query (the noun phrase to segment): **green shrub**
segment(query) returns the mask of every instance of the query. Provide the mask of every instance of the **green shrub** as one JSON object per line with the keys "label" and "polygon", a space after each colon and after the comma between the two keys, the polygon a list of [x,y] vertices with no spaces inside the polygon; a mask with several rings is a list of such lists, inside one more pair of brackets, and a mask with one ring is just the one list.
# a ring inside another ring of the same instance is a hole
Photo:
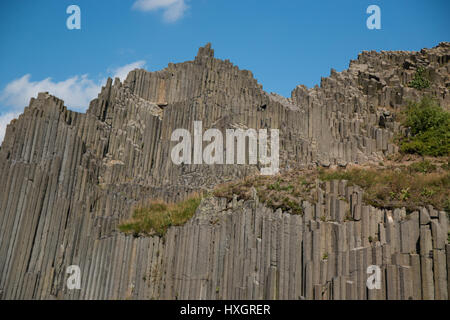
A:
{"label": "green shrub", "polygon": [[419,67],[416,71],[416,72],[413,79],[408,85],[410,87],[420,90],[425,89],[430,87],[430,81],[427,77],[425,68],[421,67]]}
{"label": "green shrub", "polygon": [[424,187],[422,193],[421,191],[421,196],[428,198],[431,198],[436,192],[436,191],[430,188],[426,187]]}
{"label": "green shrub", "polygon": [[450,155],[450,113],[444,110],[432,99],[428,97],[424,97],[417,103],[410,103],[404,113],[403,125],[409,127],[411,131],[411,137],[403,138],[400,142],[400,151],[407,153],[414,153],[422,155],[439,156]]}

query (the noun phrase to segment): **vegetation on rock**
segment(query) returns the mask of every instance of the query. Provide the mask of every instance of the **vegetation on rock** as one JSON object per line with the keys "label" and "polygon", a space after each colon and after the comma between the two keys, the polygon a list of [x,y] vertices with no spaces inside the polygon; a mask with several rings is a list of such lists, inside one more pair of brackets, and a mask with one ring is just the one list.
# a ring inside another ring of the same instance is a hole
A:
{"label": "vegetation on rock", "polygon": [[424,97],[418,102],[409,104],[401,118],[403,125],[411,129],[411,136],[400,139],[400,150],[405,153],[414,153],[422,155],[439,156],[446,156],[450,155],[450,113],[441,108],[436,101],[428,97]]}
{"label": "vegetation on rock", "polygon": [[364,191],[364,202],[376,207],[391,208],[399,208],[404,207],[409,210],[413,210],[425,205],[431,205],[440,210],[450,211],[450,173],[447,166],[438,166],[428,161],[414,163],[408,166],[387,167],[354,167],[346,169],[325,169],[287,172],[274,177],[260,176],[248,177],[242,180],[221,185],[214,190],[214,195],[218,197],[224,197],[231,200],[235,194],[239,199],[252,199],[251,188],[255,188],[259,200],[275,210],[279,208],[286,212],[297,214],[302,214],[301,200],[316,201],[318,187],[324,189],[323,181],[340,180],[347,180],[349,185],[359,185]]}
{"label": "vegetation on rock", "polygon": [[355,168],[344,170],[323,171],[320,175],[320,179],[325,181],[330,180],[347,180],[350,185],[359,185],[364,191],[364,201],[368,204],[378,207],[391,208],[397,208],[404,207],[409,210],[414,210],[421,206],[427,205],[431,205],[440,210],[448,210],[447,203],[450,196],[450,172],[441,167],[433,169],[433,165],[423,163],[415,163],[409,166],[405,166],[394,168]]}
{"label": "vegetation on rock", "polygon": [[264,176],[260,175],[247,177],[245,179],[227,183],[217,186],[213,192],[214,196],[226,198],[230,201],[235,195],[239,199],[247,200],[252,198],[252,186],[256,190],[259,200],[266,205],[274,210],[278,209],[295,214],[302,214],[303,210],[301,204],[301,200],[308,200],[312,201],[315,195],[314,191],[316,188],[313,172],[308,171],[302,172],[297,172],[291,171],[275,176]]}
{"label": "vegetation on rock", "polygon": [[413,79],[408,85],[410,87],[420,90],[422,90],[430,87],[430,81],[427,77],[425,68],[421,67],[419,67],[416,71],[416,72]]}
{"label": "vegetation on rock", "polygon": [[193,194],[186,199],[186,200],[175,203],[170,203],[160,200],[153,200],[148,205],[139,207],[135,209],[130,220],[125,221],[119,225],[119,230],[127,234],[133,234],[134,236],[145,235],[154,235],[163,236],[170,226],[177,226],[185,224],[193,216],[201,201],[202,196],[198,194]]}

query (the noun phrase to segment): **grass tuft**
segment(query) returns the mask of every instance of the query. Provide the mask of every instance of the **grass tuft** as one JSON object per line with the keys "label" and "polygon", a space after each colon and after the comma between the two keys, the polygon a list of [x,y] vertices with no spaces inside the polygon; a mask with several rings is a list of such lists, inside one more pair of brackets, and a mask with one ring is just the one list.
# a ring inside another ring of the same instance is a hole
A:
{"label": "grass tuft", "polygon": [[248,200],[252,198],[251,191],[251,187],[256,188],[258,200],[275,210],[279,209],[294,214],[302,214],[303,210],[301,200],[306,199],[311,200],[312,196],[312,190],[314,187],[314,183],[305,177],[292,173],[287,173],[283,175],[273,176],[259,176],[248,177],[242,180],[227,183],[217,186],[213,192],[214,196],[225,198],[229,200],[233,199],[234,194],[240,199]]}
{"label": "grass tuft", "polygon": [[118,227],[121,232],[128,234],[132,234],[135,236],[148,236],[157,235],[161,237],[164,236],[170,226],[177,226],[185,224],[195,213],[203,197],[198,194],[193,194],[186,199],[186,200],[175,203],[168,203],[161,200],[152,200],[148,205],[136,208],[133,213],[132,217],[128,220],[121,223]]}

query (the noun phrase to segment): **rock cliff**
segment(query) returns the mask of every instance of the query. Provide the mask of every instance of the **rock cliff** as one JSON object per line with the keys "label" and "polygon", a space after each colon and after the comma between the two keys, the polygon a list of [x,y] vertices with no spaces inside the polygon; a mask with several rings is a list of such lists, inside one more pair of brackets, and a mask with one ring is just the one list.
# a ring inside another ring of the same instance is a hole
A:
{"label": "rock cliff", "polygon": [[[445,108],[449,107],[450,43],[442,43],[435,47],[415,52],[363,52],[342,72],[333,71],[314,88],[296,87],[289,98],[265,92],[249,71],[240,69],[229,61],[216,59],[210,45],[200,48],[194,60],[175,64],[155,73],[137,69],[129,73],[125,82],[109,79],[85,114],[67,110],[63,101],[46,93],[40,93],[8,127],[0,151],[0,175],[3,181],[0,191],[0,299],[122,299],[127,298],[150,299],[236,299],[299,299],[449,299],[450,250],[447,240],[448,223],[446,212],[426,206],[407,216],[404,210],[378,209],[362,204],[362,191],[338,181],[328,183],[315,203],[303,202],[304,216],[274,212],[255,200],[228,202],[224,199],[208,198],[203,201],[194,218],[184,226],[170,228],[165,238],[125,236],[117,231],[118,222],[129,217],[134,206],[151,198],[182,199],[193,191],[209,190],[219,183],[258,173],[258,165],[175,165],[170,161],[171,133],[180,127],[193,131],[193,122],[201,119],[204,128],[275,128],[280,130],[280,170],[377,162],[398,151],[392,137],[402,129],[390,112],[426,93],[435,96]],[[384,272],[382,290],[370,291],[365,288],[367,265],[379,264]],[[432,85],[423,92],[407,86],[420,66],[426,69]],[[70,265],[80,265],[83,288],[68,291],[66,268]],[[353,221],[343,220],[348,211]],[[320,221],[323,215],[330,217],[331,221]]]}

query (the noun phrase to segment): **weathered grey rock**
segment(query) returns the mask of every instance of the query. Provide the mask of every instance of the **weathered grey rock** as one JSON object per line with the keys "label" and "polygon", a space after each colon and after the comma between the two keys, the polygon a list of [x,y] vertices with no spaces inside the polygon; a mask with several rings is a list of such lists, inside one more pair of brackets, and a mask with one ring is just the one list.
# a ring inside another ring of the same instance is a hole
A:
{"label": "weathered grey rock", "polygon": [[[130,216],[133,207],[154,197],[174,201],[185,198],[191,191],[209,190],[219,183],[258,173],[255,165],[174,165],[169,159],[174,142],[170,141],[171,132],[179,128],[192,130],[194,120],[202,120],[204,128],[214,127],[223,130],[236,127],[280,129],[280,169],[299,168],[320,163],[331,166],[377,161],[398,149],[391,140],[400,127],[386,111],[373,110],[373,106],[400,106],[408,99],[416,99],[422,94],[434,94],[444,106],[449,104],[447,82],[450,44],[444,43],[436,47],[418,52],[401,52],[363,53],[345,70],[322,79],[321,86],[309,89],[301,85],[294,89],[289,99],[266,93],[248,70],[241,70],[229,62],[216,59],[210,46],[202,47],[193,61],[169,65],[166,69],[155,72],[134,69],[123,83],[109,79],[86,113],[69,112],[62,101],[46,93],[40,93],[8,127],[0,151],[0,172],[3,182],[0,194],[0,299],[299,299],[349,299],[420,298],[419,287],[424,299],[448,299],[448,246],[446,242],[448,222],[445,214],[431,207],[408,219],[405,210],[380,210],[364,205],[362,191],[341,181],[329,181],[314,204],[303,201],[305,216],[293,216],[281,211],[274,212],[254,199],[247,201],[237,199],[228,204],[222,199],[205,200],[194,218],[185,225],[171,228],[163,239],[156,237],[136,238],[118,233],[117,224]],[[427,67],[435,71],[436,79],[427,91],[420,93],[407,87],[414,70],[403,68],[405,61],[415,61],[427,58]],[[371,263],[379,264],[383,272],[383,286],[379,294],[366,293],[366,268]],[[68,290],[66,267],[79,264],[82,275],[82,290]],[[322,223],[321,216],[334,221]]]}
{"label": "weathered grey rock", "polygon": [[414,212],[409,215],[406,220],[401,223],[400,222],[401,245],[401,249],[403,253],[410,253],[415,252],[418,240],[419,240],[419,217],[418,212]]}
{"label": "weathered grey rock", "polygon": [[[230,298],[252,298],[289,299],[303,296],[309,299],[420,299],[422,291],[424,299],[446,299],[448,283],[446,272],[447,266],[444,250],[432,249],[431,231],[427,225],[421,225],[420,239],[421,261],[418,254],[402,253],[402,248],[411,241],[409,237],[403,237],[397,249],[391,251],[388,241],[382,248],[377,242],[370,243],[371,247],[352,248],[347,238],[354,237],[353,221],[329,222],[310,220],[308,224],[302,224],[302,217],[268,209],[261,203],[256,204],[251,200],[235,206],[231,211],[222,211],[228,206],[219,199],[213,198],[203,201],[194,218],[184,226],[170,229],[163,243],[158,237],[140,238],[120,235],[95,240],[89,267],[82,270],[87,274],[81,297],[88,299],[101,298],[193,298],[197,299]],[[383,271],[382,289],[366,293],[367,267],[372,264],[378,265]],[[64,288],[64,281],[57,280],[62,287],[54,287],[59,298],[77,298]],[[41,289],[41,296],[30,296],[37,298],[50,298],[47,285]],[[383,210],[371,210],[382,219],[387,213]],[[406,217],[399,223],[407,225],[416,220]],[[328,232],[333,236],[326,241]],[[33,285],[27,280],[24,285]],[[250,221],[260,221],[264,224],[255,223]],[[412,223],[418,228],[419,224]]]}
{"label": "weathered grey rock", "polygon": [[440,300],[448,300],[447,281],[448,283],[447,274],[446,259],[445,250],[437,250],[436,248],[433,252],[433,266],[435,286],[435,299]]}
{"label": "weathered grey rock", "polygon": [[432,241],[431,232],[430,228],[427,226],[421,226],[420,229],[420,255],[429,257],[432,251],[433,247]]}
{"label": "weathered grey rock", "polygon": [[421,266],[422,288],[422,298],[425,300],[433,300],[435,297],[434,286],[433,273],[432,266],[433,262],[432,259],[424,256],[421,256]]}
{"label": "weathered grey rock", "polygon": [[449,279],[450,271],[450,244],[447,244],[446,247],[447,271],[447,296],[450,297],[450,283]]}
{"label": "weathered grey rock", "polygon": [[425,225],[429,223],[430,223],[431,220],[429,214],[428,215],[428,210],[426,208],[422,208],[420,211],[420,223],[421,225]]}
{"label": "weathered grey rock", "polygon": [[444,249],[445,243],[446,245],[447,232],[448,228],[447,224],[443,225],[436,220],[432,220],[431,223],[431,227],[433,242],[433,248],[436,249]]}

